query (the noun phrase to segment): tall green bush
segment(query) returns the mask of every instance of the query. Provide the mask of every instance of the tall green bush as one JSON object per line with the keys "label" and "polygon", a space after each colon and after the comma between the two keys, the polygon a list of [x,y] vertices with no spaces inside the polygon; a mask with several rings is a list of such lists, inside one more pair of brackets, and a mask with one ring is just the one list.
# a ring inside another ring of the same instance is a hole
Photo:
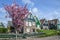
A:
{"label": "tall green bush", "polygon": [[8,29],[6,28],[0,28],[0,33],[7,33]]}

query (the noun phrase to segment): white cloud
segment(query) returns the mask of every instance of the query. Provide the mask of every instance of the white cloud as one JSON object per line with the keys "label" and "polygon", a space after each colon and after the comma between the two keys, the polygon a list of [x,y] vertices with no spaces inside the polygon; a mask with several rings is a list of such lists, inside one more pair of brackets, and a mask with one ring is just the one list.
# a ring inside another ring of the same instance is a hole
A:
{"label": "white cloud", "polygon": [[0,8],[0,12],[5,13],[7,11],[3,8],[4,7]]}
{"label": "white cloud", "polygon": [[60,19],[60,9],[55,10],[51,10],[48,12],[43,13],[45,12],[41,12],[41,10],[35,7],[31,9],[30,8],[30,12],[32,12],[32,14],[36,15],[39,19],[46,18],[48,20],[56,19]]}
{"label": "white cloud", "polygon": [[39,13],[39,12],[38,8],[33,8],[32,11],[34,13]]}
{"label": "white cloud", "polygon": [[30,12],[34,15],[36,15],[39,19],[46,18],[47,20],[58,19],[56,18],[60,19],[60,10],[52,10],[51,12],[51,10],[48,12],[47,13],[41,12],[41,10],[36,7],[32,8],[30,8]]}
{"label": "white cloud", "polygon": [[56,10],[58,11],[55,11],[55,16],[60,19],[60,10]]}
{"label": "white cloud", "polygon": [[60,11],[58,10],[52,10],[54,11],[50,11],[47,15],[46,13],[45,18],[49,20],[54,19],[60,19]]}
{"label": "white cloud", "polygon": [[30,12],[35,16],[37,16],[39,20],[43,18],[46,18],[44,14],[45,13],[40,12],[42,11],[36,7],[32,8],[30,8]]}
{"label": "white cloud", "polygon": [[5,16],[8,16],[5,9],[3,7],[1,8],[0,9],[0,22],[2,22],[5,26],[6,27],[7,26],[7,22],[12,20],[10,19],[12,18],[5,18]]}
{"label": "white cloud", "polygon": [[22,0],[22,2],[26,4],[27,3],[30,8],[28,9],[30,9],[29,12],[31,12],[33,15],[38,17],[39,18],[40,13],[39,15],[40,12],[38,8],[33,6],[36,4],[32,1],[30,0]]}
{"label": "white cloud", "polygon": [[38,17],[38,19],[40,15],[40,11],[37,7],[33,7],[35,8],[30,9],[30,11],[33,15]]}
{"label": "white cloud", "polygon": [[1,19],[5,17],[7,13],[6,14],[6,10],[2,7],[1,9],[0,7],[0,17]]}

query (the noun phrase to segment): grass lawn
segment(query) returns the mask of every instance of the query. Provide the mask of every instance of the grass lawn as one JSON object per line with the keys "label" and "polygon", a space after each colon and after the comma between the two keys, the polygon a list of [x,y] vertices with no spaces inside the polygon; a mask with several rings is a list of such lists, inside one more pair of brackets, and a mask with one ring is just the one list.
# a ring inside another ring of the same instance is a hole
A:
{"label": "grass lawn", "polygon": [[38,35],[38,37],[45,37],[49,36],[60,35],[60,30],[37,30],[37,32],[42,32],[46,33],[42,35]]}

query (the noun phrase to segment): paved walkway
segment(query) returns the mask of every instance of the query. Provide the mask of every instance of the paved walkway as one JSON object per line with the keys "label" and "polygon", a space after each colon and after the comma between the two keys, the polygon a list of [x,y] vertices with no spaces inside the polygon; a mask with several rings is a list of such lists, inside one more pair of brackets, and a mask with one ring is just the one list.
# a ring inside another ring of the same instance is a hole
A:
{"label": "paved walkway", "polygon": [[49,37],[41,38],[36,38],[33,40],[60,40],[60,36],[51,36],[53,37]]}
{"label": "paved walkway", "polygon": [[22,39],[25,40],[60,40],[60,36],[52,36],[50,37],[39,38],[32,38]]}
{"label": "paved walkway", "polygon": [[[33,38],[21,39],[22,38],[18,39],[20,38],[16,39],[3,39],[6,40],[60,40],[60,36],[50,36],[52,37],[48,37],[40,38]],[[0,40],[2,40],[1,38]]]}

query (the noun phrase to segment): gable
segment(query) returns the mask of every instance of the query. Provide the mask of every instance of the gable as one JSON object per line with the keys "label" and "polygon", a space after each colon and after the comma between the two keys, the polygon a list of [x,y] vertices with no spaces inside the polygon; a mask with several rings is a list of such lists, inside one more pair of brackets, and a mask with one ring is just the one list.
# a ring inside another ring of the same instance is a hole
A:
{"label": "gable", "polygon": [[32,13],[28,14],[27,18],[32,19],[34,19],[33,15],[31,14]]}
{"label": "gable", "polygon": [[31,13],[29,14],[28,15],[25,19],[27,21],[35,21],[35,20],[32,14]]}

